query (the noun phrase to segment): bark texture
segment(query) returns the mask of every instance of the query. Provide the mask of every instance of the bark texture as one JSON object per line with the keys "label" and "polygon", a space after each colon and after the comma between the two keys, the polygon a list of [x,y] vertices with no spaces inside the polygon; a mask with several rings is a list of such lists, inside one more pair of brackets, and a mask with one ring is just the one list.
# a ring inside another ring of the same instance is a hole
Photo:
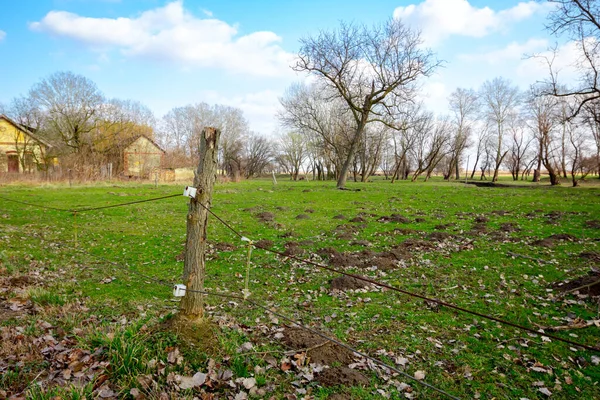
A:
{"label": "bark texture", "polygon": [[212,200],[213,187],[216,179],[217,167],[218,146],[220,131],[214,128],[205,128],[202,132],[199,145],[199,162],[194,179],[194,187],[198,189],[196,197],[190,199],[189,210],[187,216],[187,234],[183,280],[187,289],[186,294],[182,299],[180,305],[180,316],[192,321],[202,319],[204,312],[204,296],[200,293],[189,292],[192,290],[203,291],[205,274],[205,254],[207,242],[207,226],[208,212],[202,205],[210,208]]}

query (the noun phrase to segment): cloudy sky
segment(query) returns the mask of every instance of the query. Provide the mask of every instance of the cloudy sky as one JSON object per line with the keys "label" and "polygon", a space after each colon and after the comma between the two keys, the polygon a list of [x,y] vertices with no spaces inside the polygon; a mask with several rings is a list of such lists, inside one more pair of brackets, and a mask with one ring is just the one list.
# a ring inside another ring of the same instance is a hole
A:
{"label": "cloudy sky", "polygon": [[[275,114],[278,107],[278,98],[292,82],[304,79],[290,69],[300,38],[316,34],[321,30],[336,28],[341,20],[372,24],[394,16],[421,30],[425,43],[446,63],[433,78],[423,82],[427,107],[437,112],[445,112],[448,95],[457,87],[477,88],[486,80],[502,75],[525,89],[546,74],[544,67],[523,55],[543,52],[558,42],[545,31],[544,25],[549,6],[544,1],[480,0],[380,0],[368,2],[355,0],[207,0],[1,0],[5,17],[0,22],[0,102],[7,104],[14,97],[26,93],[32,85],[53,72],[69,70],[92,79],[107,97],[138,100],[149,106],[159,118],[174,107],[199,102],[226,104],[242,108],[254,131],[270,135],[276,128]],[[572,63],[570,44],[558,41],[561,66]]]}

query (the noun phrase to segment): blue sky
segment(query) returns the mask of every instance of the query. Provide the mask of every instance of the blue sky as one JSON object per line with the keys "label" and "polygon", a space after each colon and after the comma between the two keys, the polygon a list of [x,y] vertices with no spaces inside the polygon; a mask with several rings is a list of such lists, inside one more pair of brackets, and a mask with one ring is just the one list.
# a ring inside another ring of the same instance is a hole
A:
{"label": "blue sky", "polygon": [[[543,29],[549,6],[543,2],[530,1],[436,0],[379,0],[368,2],[353,0],[289,0],[218,1],[180,0],[1,0],[4,16],[0,22],[0,102],[6,104],[14,97],[26,93],[34,83],[56,71],[69,70],[92,79],[107,97],[138,100],[147,105],[160,117],[174,107],[199,102],[227,104],[241,108],[250,122],[251,129],[269,135],[276,129],[275,113],[278,107],[278,98],[292,82],[305,79],[288,68],[301,37],[336,28],[341,20],[369,24],[396,17],[421,30],[424,40],[446,64],[436,75],[423,83],[424,98],[428,107],[437,112],[445,112],[447,96],[457,87],[477,88],[486,80],[502,75],[524,88],[544,76],[544,68],[532,60],[523,59],[523,55],[543,52],[557,41]],[[566,67],[571,63],[572,47],[567,43],[560,43],[559,64]]]}

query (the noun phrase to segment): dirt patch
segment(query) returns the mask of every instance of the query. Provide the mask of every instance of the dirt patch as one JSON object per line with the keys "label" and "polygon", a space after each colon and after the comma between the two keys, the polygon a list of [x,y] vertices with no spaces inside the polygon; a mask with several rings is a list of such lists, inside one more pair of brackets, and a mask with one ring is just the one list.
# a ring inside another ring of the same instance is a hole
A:
{"label": "dirt patch", "polygon": [[285,211],[289,210],[289,208],[284,206],[277,206],[276,209],[280,211]]}
{"label": "dirt patch", "polygon": [[323,386],[329,387],[334,386],[342,386],[346,387],[355,386],[367,386],[369,382],[365,375],[355,370],[345,367],[338,367],[325,370],[317,376],[316,380]]}
{"label": "dirt patch", "polygon": [[427,221],[425,218],[423,218],[419,217],[414,219],[415,223],[423,223]]}
{"label": "dirt patch", "polygon": [[589,221],[585,221],[585,226],[589,228],[596,229],[600,229],[600,220],[587,220]]}
{"label": "dirt patch", "polygon": [[18,276],[10,277],[8,280],[10,286],[22,288],[23,287],[35,284],[37,281],[36,279],[30,276],[24,275],[20,275],[22,276]]}
{"label": "dirt patch", "polygon": [[212,321],[205,319],[199,321],[191,322],[178,314],[155,326],[152,330],[155,332],[175,332],[180,339],[186,344],[194,348],[213,356],[217,356],[220,350],[219,341],[217,334],[219,328]]}
{"label": "dirt patch", "polygon": [[[389,270],[397,267],[400,260],[408,260],[413,256],[405,249],[401,247],[397,247],[388,251],[379,253],[374,252],[367,249],[353,253],[349,252],[341,253],[332,248],[325,248],[321,249],[317,252],[320,256],[329,259],[329,264],[337,268],[344,267],[350,267],[369,268],[375,266],[379,269],[384,270]],[[356,289],[351,287],[347,288]]]}
{"label": "dirt patch", "polygon": [[342,275],[331,280],[331,289],[334,290],[340,290],[340,291],[361,289],[367,287],[369,284],[366,282],[350,276]]}
{"label": "dirt patch", "polygon": [[358,226],[344,225],[340,225],[335,228],[334,233],[335,237],[336,237],[343,240],[350,240],[354,239],[356,234],[361,230]]}
{"label": "dirt patch", "polygon": [[268,249],[272,248],[274,243],[273,242],[273,241],[266,239],[262,239],[254,243],[257,248]]}
{"label": "dirt patch", "polygon": [[600,253],[594,251],[591,251],[587,252],[583,252],[579,254],[579,257],[585,259],[591,260],[596,262],[600,262]]}
{"label": "dirt patch", "polygon": [[480,215],[482,216],[477,216],[474,221],[479,224],[484,223],[485,223],[489,222],[489,218],[486,216]]}
{"label": "dirt patch", "polygon": [[567,292],[572,291],[577,288],[580,294],[587,294],[591,296],[596,296],[600,295],[600,271],[596,270],[592,270],[587,275],[568,281],[564,282],[560,282],[553,285],[554,288],[562,292]]}
{"label": "dirt patch", "polygon": [[400,249],[404,250],[404,249],[417,252],[420,251],[430,251],[435,249],[435,245],[429,242],[423,240],[413,239],[407,239],[395,248]]}
{"label": "dirt patch", "polygon": [[369,247],[373,245],[372,243],[366,240],[355,240],[350,243],[350,245],[360,246]]}
{"label": "dirt patch", "polygon": [[305,210],[304,211],[304,212],[309,213],[313,213],[316,211],[313,209],[309,208]]}
{"label": "dirt patch", "polygon": [[512,232],[517,232],[521,230],[516,224],[512,222],[507,222],[509,223],[502,223],[499,228],[500,231],[509,233]]}
{"label": "dirt patch", "polygon": [[330,365],[334,363],[339,363],[343,365],[347,365],[354,361],[353,353],[345,348],[330,342],[320,336],[301,328],[295,328],[287,327],[283,332],[282,342],[287,346],[295,350],[302,350],[307,349],[306,353],[310,363],[314,363],[326,365]]}
{"label": "dirt patch", "polygon": [[366,219],[361,216],[357,216],[349,220],[349,222],[356,223],[362,223],[366,222]]}
{"label": "dirt patch", "polygon": [[333,219],[340,220],[346,220],[347,218],[347,217],[341,214],[339,214],[335,216],[334,215]]}
{"label": "dirt patch", "polygon": [[289,256],[298,256],[303,254],[305,250],[301,248],[297,242],[288,242],[283,246],[285,246],[285,250],[283,252],[284,255]]}
{"label": "dirt patch", "polygon": [[455,224],[449,223],[447,224],[439,224],[435,226],[434,227],[435,230],[446,230],[455,226]]}
{"label": "dirt patch", "polygon": [[428,235],[428,239],[432,241],[439,242],[441,242],[448,239],[454,236],[446,232],[436,231]]}
{"label": "dirt patch", "polygon": [[390,222],[401,223],[406,224],[412,222],[407,218],[399,214],[392,214],[389,216],[383,216],[377,219],[378,222],[386,223]]}
{"label": "dirt patch", "polygon": [[314,246],[315,242],[314,241],[309,239],[306,239],[299,242],[299,246],[310,247]]}
{"label": "dirt patch", "polygon": [[335,249],[330,247],[317,250],[317,254],[323,257],[328,259],[330,264],[336,267],[344,267],[353,266],[357,265],[357,261],[355,257],[346,253],[341,253]]}
{"label": "dirt patch", "polygon": [[305,214],[300,214],[295,217],[298,220],[306,220],[310,218],[309,215]]}
{"label": "dirt patch", "polygon": [[475,223],[473,227],[471,232],[474,234],[485,234],[489,232],[485,223]]}
{"label": "dirt patch", "polygon": [[213,245],[215,250],[223,252],[234,251],[236,248],[236,246],[230,243],[224,242],[218,242],[220,243],[216,243]]}
{"label": "dirt patch", "polygon": [[554,240],[563,241],[570,241],[572,242],[577,241],[577,237],[573,236],[575,235],[567,234],[554,234],[549,237],[549,238]]}
{"label": "dirt patch", "polygon": [[531,245],[541,247],[551,248],[555,247],[556,243],[555,240],[554,240],[550,238],[547,238],[543,239],[535,240],[535,241],[531,243]]}
{"label": "dirt patch", "polygon": [[505,216],[510,214],[510,212],[505,210],[495,210],[490,213],[500,216]]}
{"label": "dirt patch", "polygon": [[255,216],[262,222],[270,222],[274,221],[275,217],[273,213],[267,212],[262,212],[260,213],[259,213]]}

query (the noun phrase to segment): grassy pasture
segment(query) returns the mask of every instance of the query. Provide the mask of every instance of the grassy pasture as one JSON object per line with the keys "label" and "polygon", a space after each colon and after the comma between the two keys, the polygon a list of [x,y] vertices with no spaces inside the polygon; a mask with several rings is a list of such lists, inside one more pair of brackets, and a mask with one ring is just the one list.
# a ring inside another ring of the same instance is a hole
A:
{"label": "grassy pasture", "polygon": [[[0,353],[0,388],[6,396],[89,398],[112,392],[115,397],[140,398],[135,389],[148,398],[180,398],[209,393],[220,399],[244,391],[255,397],[340,398],[445,398],[403,377],[360,364],[356,368],[368,379],[368,385],[323,387],[302,374],[312,374],[311,366],[280,367],[295,359],[292,349],[276,337],[286,323],[258,310],[220,298],[207,298],[216,336],[191,345],[185,334],[165,327],[177,304],[169,289],[131,271],[178,284],[183,267],[179,259],[185,239],[186,198],[177,198],[73,214],[0,201],[0,324],[4,341]],[[575,328],[572,324],[599,319],[600,305],[593,289],[564,294],[559,284],[581,278],[600,266],[600,189],[518,185],[514,187],[490,188],[437,181],[421,183],[379,181],[348,186],[358,191],[335,191],[333,182],[302,182],[255,180],[216,186],[212,210],[253,241],[264,240],[273,249],[328,264],[402,288],[530,327],[572,326],[550,334],[600,348],[600,327]],[[338,276],[255,248],[252,258],[249,287],[252,299],[347,342],[357,349],[397,366],[412,376],[418,371],[425,373],[425,381],[460,398],[547,398],[600,398],[600,355],[403,295],[370,287],[358,290],[332,291],[330,281]],[[0,197],[68,209],[133,201],[177,193],[183,187],[122,184],[75,187],[10,185],[0,188]],[[208,258],[207,288],[239,294],[244,287],[246,247],[232,232],[211,217],[208,233],[212,248]],[[96,374],[75,384],[75,368],[58,361],[38,343],[49,335],[69,349],[82,349],[94,355]],[[176,377],[220,369],[233,372],[228,384],[184,390]],[[254,389],[244,388],[244,379],[255,378]],[[63,381],[47,375],[56,369]],[[9,358],[17,345],[19,357]]]}

